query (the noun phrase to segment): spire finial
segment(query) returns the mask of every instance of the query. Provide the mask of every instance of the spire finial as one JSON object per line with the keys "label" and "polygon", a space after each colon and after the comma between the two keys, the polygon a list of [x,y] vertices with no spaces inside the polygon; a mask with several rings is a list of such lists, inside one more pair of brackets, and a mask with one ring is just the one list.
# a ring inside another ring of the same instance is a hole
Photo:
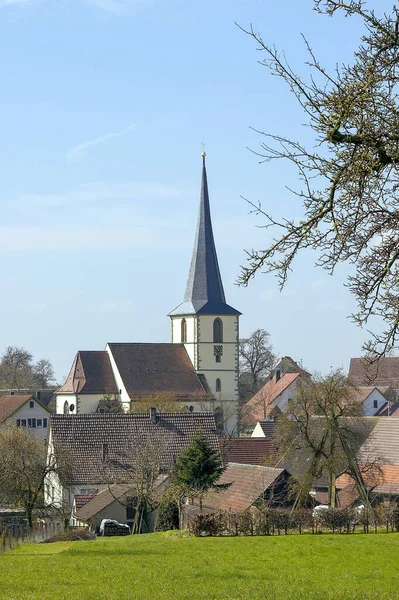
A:
{"label": "spire finial", "polygon": [[200,155],[204,158],[206,156],[205,147],[205,143],[203,139],[201,143],[201,144],[203,148],[202,154]]}

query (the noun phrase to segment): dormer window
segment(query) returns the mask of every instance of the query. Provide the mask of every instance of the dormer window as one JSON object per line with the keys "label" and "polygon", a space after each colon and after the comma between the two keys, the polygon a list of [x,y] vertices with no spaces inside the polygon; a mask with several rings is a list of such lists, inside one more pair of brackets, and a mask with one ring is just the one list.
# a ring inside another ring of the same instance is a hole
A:
{"label": "dormer window", "polygon": [[187,341],[187,323],[185,318],[183,318],[181,322],[181,341],[182,343],[186,343]]}
{"label": "dormer window", "polygon": [[219,343],[223,342],[223,324],[221,319],[217,317],[214,321],[213,326],[213,341]]}

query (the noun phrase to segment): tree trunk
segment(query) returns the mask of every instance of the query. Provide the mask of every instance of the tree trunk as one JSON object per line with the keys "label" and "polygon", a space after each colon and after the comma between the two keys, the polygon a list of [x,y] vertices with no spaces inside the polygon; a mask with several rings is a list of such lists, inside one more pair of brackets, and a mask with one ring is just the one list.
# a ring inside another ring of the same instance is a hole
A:
{"label": "tree trunk", "polygon": [[336,476],[334,472],[330,472],[329,474],[329,478],[328,499],[328,503],[329,507],[333,509],[335,508],[336,492]]}

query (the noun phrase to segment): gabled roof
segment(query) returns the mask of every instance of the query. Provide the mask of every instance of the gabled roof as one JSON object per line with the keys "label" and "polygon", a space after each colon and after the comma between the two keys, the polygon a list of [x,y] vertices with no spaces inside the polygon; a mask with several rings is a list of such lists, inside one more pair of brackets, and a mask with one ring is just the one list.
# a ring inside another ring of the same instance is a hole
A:
{"label": "gabled roof", "polygon": [[[4,422],[14,414],[18,410],[24,406],[29,400],[33,399],[32,395],[13,395],[9,394],[0,396],[0,422]],[[46,410],[49,410],[45,407],[39,401],[35,400],[35,401]]]}
{"label": "gabled roof", "polygon": [[[87,521],[93,517],[116,500],[120,500],[123,496],[127,495],[131,492],[133,494],[135,488],[128,484],[113,484],[98,494],[92,497],[76,511],[74,516],[79,520]],[[154,490],[159,489],[161,485],[163,485],[168,476],[164,474],[157,477],[154,483]]]}
{"label": "gabled roof", "polygon": [[222,451],[226,463],[235,463],[267,466],[275,466],[277,459],[277,450],[274,444],[270,439],[260,438],[242,437],[244,438],[235,438],[227,439],[222,447]]}
{"label": "gabled roof", "polygon": [[255,424],[259,421],[263,421],[267,417],[271,418],[276,400],[280,395],[285,390],[295,381],[300,377],[300,373],[284,373],[277,381],[275,375],[245,404],[242,410],[245,422],[249,424]]}
{"label": "gabled roof", "polygon": [[156,394],[161,392],[172,393],[179,400],[205,401],[209,399],[208,392],[194,369],[186,350],[183,344],[163,343],[110,343],[109,347],[127,392],[132,400]]}
{"label": "gabled roof", "polygon": [[226,303],[218,262],[212,227],[205,160],[205,156],[203,153],[203,161],[200,204],[197,229],[190,269],[183,303],[169,313],[170,316],[199,314],[236,315],[242,314]]}
{"label": "gabled roof", "polygon": [[348,378],[356,385],[390,386],[394,389],[399,389],[399,357],[382,357],[371,363],[363,358],[351,358]]}
{"label": "gabled roof", "polygon": [[258,423],[263,431],[264,437],[269,439],[275,437],[276,423],[274,420],[265,420],[263,421],[259,421]]}
{"label": "gabled roof", "polygon": [[89,485],[106,483],[113,474],[117,478],[119,483],[126,483],[123,476],[126,472],[126,465],[134,465],[135,461],[140,459],[143,452],[150,452],[156,448],[160,455],[159,460],[160,467],[164,470],[170,468],[176,458],[189,443],[195,434],[203,432],[214,450],[219,452],[219,445],[213,413],[159,413],[155,423],[151,421],[150,415],[146,413],[110,414],[99,414],[93,413],[76,415],[51,415],[50,421],[55,454],[67,458],[71,483]]}
{"label": "gabled roof", "polygon": [[80,394],[116,394],[118,391],[113,374],[109,356],[106,351],[79,351],[75,357],[73,364],[66,381],[57,391],[57,394],[65,393]]}
{"label": "gabled roof", "polygon": [[206,495],[203,501],[204,506],[215,509],[222,510],[228,510],[234,512],[241,512],[246,510],[258,500],[262,498],[265,491],[272,486],[276,486],[283,474],[289,475],[284,469],[280,469],[268,467],[229,463],[225,471],[216,483],[221,484],[232,483],[227,489],[219,492],[211,492]]}

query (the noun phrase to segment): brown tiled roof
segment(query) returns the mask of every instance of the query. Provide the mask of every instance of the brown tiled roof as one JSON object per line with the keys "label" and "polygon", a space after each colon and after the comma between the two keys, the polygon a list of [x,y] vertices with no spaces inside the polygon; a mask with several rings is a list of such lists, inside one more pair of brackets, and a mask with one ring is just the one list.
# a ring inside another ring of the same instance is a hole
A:
{"label": "brown tiled roof", "polygon": [[275,466],[276,460],[277,450],[274,444],[270,439],[262,438],[242,437],[244,438],[233,438],[226,440],[222,447],[222,453],[224,456],[225,463],[236,463],[254,465],[263,465]]}
{"label": "brown tiled roof", "polygon": [[74,501],[76,510],[78,510],[90,501],[97,494],[75,494],[74,497]]}
{"label": "brown tiled roof", "polygon": [[300,373],[287,373],[281,375],[280,379],[277,382],[275,376],[266,383],[244,406],[242,410],[243,418],[246,423],[255,425],[259,421],[263,421],[266,417],[270,418],[273,414],[273,410],[275,407],[275,402],[282,392],[292,384],[296,380],[300,377]]}
{"label": "brown tiled roof", "polygon": [[109,356],[106,351],[79,351],[75,357],[73,364],[66,381],[63,386],[57,390],[57,393],[102,394],[114,394],[118,393],[110,362]]}
{"label": "brown tiled roof", "polygon": [[207,494],[203,500],[204,506],[220,510],[227,510],[235,512],[240,512],[246,510],[259,499],[262,498],[264,492],[270,487],[278,482],[283,475],[285,469],[279,469],[268,467],[229,463],[225,471],[219,479],[217,484],[232,483],[230,487],[220,492],[212,492]]}
{"label": "brown tiled roof", "polygon": [[356,385],[390,386],[394,389],[399,389],[399,357],[383,357],[370,364],[363,358],[351,358],[348,378]]}
{"label": "brown tiled roof", "polygon": [[161,392],[172,393],[177,399],[208,400],[208,393],[195,371],[183,344],[163,343],[111,343],[109,346],[126,389],[131,399],[154,395]]}
{"label": "brown tiled roof", "polygon": [[29,400],[33,397],[30,395],[13,395],[9,394],[0,396],[0,422],[4,422],[6,420],[10,417]]}
{"label": "brown tiled roof", "polygon": [[151,422],[149,414],[92,414],[76,415],[51,415],[50,419],[55,453],[66,458],[70,469],[70,481],[75,484],[93,485],[107,482],[112,474],[118,478],[118,482],[123,483],[123,476],[126,471],[126,465],[133,465],[139,453],[145,452],[147,446],[151,448],[157,446],[160,452],[160,465],[162,469],[169,469],[176,458],[188,444],[196,433],[201,431],[206,435],[213,449],[219,453],[219,445],[213,413],[170,413],[158,414],[156,423]]}

